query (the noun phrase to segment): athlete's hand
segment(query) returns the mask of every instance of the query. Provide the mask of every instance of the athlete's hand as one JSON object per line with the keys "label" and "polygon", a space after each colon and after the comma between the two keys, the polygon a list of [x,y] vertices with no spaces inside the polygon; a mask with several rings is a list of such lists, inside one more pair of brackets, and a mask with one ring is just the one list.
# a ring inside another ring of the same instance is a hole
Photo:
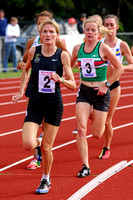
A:
{"label": "athlete's hand", "polygon": [[56,73],[52,73],[51,76],[50,80],[51,79],[55,81],[55,82],[59,82],[59,84],[62,80],[61,77],[57,74]]}
{"label": "athlete's hand", "polygon": [[95,90],[98,90],[97,95],[101,95],[102,96],[106,94],[108,89],[108,88],[105,84],[99,87],[93,89]]}
{"label": "athlete's hand", "polygon": [[23,95],[22,96],[19,92],[18,94],[13,96],[12,99],[13,103],[15,103],[20,99],[21,99]]}
{"label": "athlete's hand", "polygon": [[23,69],[25,67],[26,63],[24,61],[20,61],[17,65],[17,69]]}

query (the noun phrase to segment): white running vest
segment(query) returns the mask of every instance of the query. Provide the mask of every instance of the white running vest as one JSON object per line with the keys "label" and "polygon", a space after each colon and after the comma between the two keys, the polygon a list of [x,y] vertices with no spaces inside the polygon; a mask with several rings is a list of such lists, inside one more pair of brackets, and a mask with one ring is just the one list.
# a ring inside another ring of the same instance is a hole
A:
{"label": "white running vest", "polygon": [[[118,60],[122,63],[123,59],[123,57],[120,50],[120,44],[122,40],[121,39],[117,39],[117,42],[114,48],[110,47],[113,51],[116,56],[117,56]],[[103,44],[105,40],[105,38],[102,38],[101,41]]]}
{"label": "white running vest", "polygon": [[32,45],[32,47],[34,47],[42,45],[42,44],[39,43],[40,37],[40,35],[36,36],[36,37]]}

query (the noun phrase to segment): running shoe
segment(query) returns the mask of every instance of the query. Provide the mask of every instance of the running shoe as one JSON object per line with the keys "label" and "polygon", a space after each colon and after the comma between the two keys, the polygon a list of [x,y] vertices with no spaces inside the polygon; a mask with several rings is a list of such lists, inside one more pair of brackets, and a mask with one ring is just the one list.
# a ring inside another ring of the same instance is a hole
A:
{"label": "running shoe", "polygon": [[82,170],[79,171],[78,176],[79,178],[83,178],[89,175],[90,175],[90,168],[87,168],[85,164],[83,164],[83,166]]}
{"label": "running shoe", "polygon": [[102,151],[99,157],[99,159],[105,159],[109,158],[110,154],[110,150],[105,147],[103,147]]}
{"label": "running shoe", "polygon": [[51,188],[51,183],[50,178],[48,182],[46,179],[42,179],[39,187],[37,188],[36,193],[37,194],[43,194],[48,193],[50,188]]}
{"label": "running shoe", "polygon": [[40,167],[41,167],[40,161],[39,161],[35,158],[34,158],[27,167],[27,169],[32,170],[32,169],[36,169]]}
{"label": "running shoe", "polygon": [[73,131],[72,132],[73,135],[77,135],[77,128]]}

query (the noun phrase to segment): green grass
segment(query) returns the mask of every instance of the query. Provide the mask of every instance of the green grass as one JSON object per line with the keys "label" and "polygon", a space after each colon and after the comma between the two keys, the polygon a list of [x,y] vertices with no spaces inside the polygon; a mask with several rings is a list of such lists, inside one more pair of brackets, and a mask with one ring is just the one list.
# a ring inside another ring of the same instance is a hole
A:
{"label": "green grass", "polygon": [[0,75],[0,79],[5,78],[9,78],[20,77],[22,72],[23,71],[18,71],[20,72],[7,72],[9,73],[1,72]]}
{"label": "green grass", "polygon": [[[20,77],[22,72],[22,70],[18,71],[19,72],[14,72],[11,70],[8,71],[10,72],[1,72],[0,75],[0,79],[3,78],[7,78]],[[13,67],[12,63],[8,63],[8,68],[13,68]]]}

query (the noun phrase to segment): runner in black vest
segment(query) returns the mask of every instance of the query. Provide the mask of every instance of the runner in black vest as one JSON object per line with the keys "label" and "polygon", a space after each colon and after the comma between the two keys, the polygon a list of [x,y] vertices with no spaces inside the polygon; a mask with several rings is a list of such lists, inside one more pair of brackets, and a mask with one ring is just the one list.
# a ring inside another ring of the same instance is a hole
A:
{"label": "runner in black vest", "polygon": [[[41,26],[40,33],[41,31],[41,39],[44,45],[37,47],[33,47],[29,50],[27,62],[24,71],[23,75],[21,78],[21,84],[20,91],[17,95],[13,96],[13,102],[17,102],[23,95],[27,80],[28,74],[32,67],[32,71],[25,95],[29,98],[29,102],[26,115],[22,133],[23,145],[26,150],[31,150],[37,146],[41,145],[43,168],[43,173],[40,185],[36,191],[37,194],[44,193],[48,193],[51,186],[50,177],[50,172],[52,165],[53,159],[52,148],[61,120],[63,111],[63,107],[62,98],[60,90],[60,82],[66,87],[73,90],[76,86],[73,74],[71,69],[70,62],[70,58],[67,52],[57,48],[55,44],[57,39],[59,35],[59,28],[56,22],[50,20],[46,20]],[[45,129],[42,140],[42,145],[38,137],[36,139],[38,130],[43,118],[44,118],[46,124]],[[66,78],[62,77],[63,71],[65,72]]]}

